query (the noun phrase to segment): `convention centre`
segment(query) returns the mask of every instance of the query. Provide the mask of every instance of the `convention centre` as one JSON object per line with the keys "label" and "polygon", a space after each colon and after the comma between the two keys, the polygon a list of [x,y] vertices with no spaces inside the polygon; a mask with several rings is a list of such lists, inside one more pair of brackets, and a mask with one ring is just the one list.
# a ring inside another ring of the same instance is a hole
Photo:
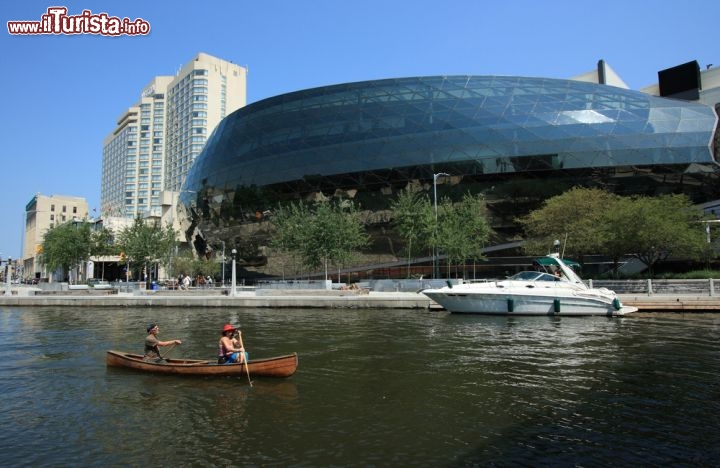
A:
{"label": "convention centre", "polygon": [[336,84],[279,95],[241,107],[220,122],[189,172],[178,198],[186,236],[199,253],[248,241],[261,249],[268,234],[267,221],[278,204],[291,200],[352,199],[364,211],[378,261],[393,258],[382,238],[392,220],[389,208],[395,194],[413,184],[433,196],[458,199],[468,192],[485,196],[496,245],[511,245],[521,237],[516,219],[541,205],[544,200],[576,186],[600,187],[622,195],[684,193],[698,204],[720,199],[717,158],[717,104],[700,98],[703,89],[700,69],[696,61],[660,72],[655,94],[607,84],[600,61],[594,80],[504,76],[423,76]]}

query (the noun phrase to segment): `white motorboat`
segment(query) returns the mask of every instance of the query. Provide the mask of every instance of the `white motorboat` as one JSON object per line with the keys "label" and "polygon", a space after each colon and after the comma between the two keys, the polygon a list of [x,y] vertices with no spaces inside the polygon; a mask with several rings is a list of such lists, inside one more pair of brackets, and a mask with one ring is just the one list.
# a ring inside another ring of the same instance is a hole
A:
{"label": "white motorboat", "polygon": [[594,315],[617,316],[635,312],[637,308],[630,306],[623,306],[615,292],[605,288],[589,288],[569,265],[556,254],[551,254],[536,261],[538,267],[544,266],[545,271],[523,271],[504,280],[490,281],[479,283],[449,284],[442,288],[421,290],[424,294],[450,312],[501,315],[548,315],[579,316]]}

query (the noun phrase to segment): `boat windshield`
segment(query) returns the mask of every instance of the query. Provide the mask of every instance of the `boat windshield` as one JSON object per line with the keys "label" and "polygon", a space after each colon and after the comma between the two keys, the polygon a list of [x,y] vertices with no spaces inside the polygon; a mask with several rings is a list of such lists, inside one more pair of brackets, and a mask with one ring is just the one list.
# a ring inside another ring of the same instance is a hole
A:
{"label": "boat windshield", "polygon": [[528,281],[557,281],[560,279],[552,275],[547,273],[534,271],[524,271],[514,275],[509,278],[509,280]]}

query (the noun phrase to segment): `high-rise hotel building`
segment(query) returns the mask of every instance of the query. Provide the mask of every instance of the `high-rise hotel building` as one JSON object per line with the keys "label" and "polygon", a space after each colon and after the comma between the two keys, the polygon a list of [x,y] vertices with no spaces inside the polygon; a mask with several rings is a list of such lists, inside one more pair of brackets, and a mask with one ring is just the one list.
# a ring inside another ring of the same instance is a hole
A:
{"label": "high-rise hotel building", "polygon": [[247,96],[246,89],[247,69],[232,63],[200,52],[193,60],[182,66],[175,76],[157,76],[142,90],[139,102],[128,108],[118,119],[116,127],[104,140],[101,191],[101,216],[118,216],[132,218],[139,215],[162,215],[163,191],[179,192],[189,169],[215,127],[225,116],[246,105]]}

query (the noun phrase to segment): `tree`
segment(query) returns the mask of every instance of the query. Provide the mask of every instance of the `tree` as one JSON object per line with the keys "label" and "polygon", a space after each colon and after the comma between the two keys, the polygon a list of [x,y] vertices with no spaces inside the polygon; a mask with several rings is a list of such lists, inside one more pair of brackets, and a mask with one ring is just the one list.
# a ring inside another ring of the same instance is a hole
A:
{"label": "tree", "polygon": [[560,195],[548,199],[540,209],[534,211],[519,220],[525,231],[526,239],[524,250],[533,255],[546,255],[553,244],[554,240],[560,240],[564,243],[563,248],[566,255],[574,255],[581,258],[584,254],[601,252],[608,236],[612,235],[612,231],[600,229],[601,224],[606,218],[606,214],[617,200],[618,196],[600,189],[575,187]]}
{"label": "tree", "polygon": [[432,242],[435,223],[434,213],[428,195],[408,187],[400,192],[391,206],[393,213],[393,224],[399,235],[405,239],[408,270],[408,277],[410,270],[410,260],[413,255],[414,249],[432,249]]}
{"label": "tree", "polygon": [[116,247],[114,244],[114,236],[111,230],[103,226],[99,229],[92,230],[90,236],[90,255],[95,256],[112,255],[116,254]]}
{"label": "tree", "polygon": [[294,256],[301,256],[301,250],[299,247],[303,241],[304,235],[305,224],[311,216],[308,206],[303,203],[290,203],[288,204],[279,206],[273,215],[271,222],[275,232],[270,242],[271,247]]}
{"label": "tree", "polygon": [[352,202],[346,200],[339,202],[321,202],[311,206],[299,202],[279,207],[272,219],[276,233],[272,241],[273,246],[284,251],[298,254],[306,267],[310,269],[324,268],[327,280],[329,263],[334,263],[339,266],[352,260],[356,251],[367,245],[369,240],[365,232],[358,210]]}
{"label": "tree", "polygon": [[605,215],[601,227],[605,241],[603,252],[615,258],[628,254],[634,256],[647,265],[652,275],[655,264],[673,254],[678,253],[687,258],[696,259],[700,258],[706,247],[704,228],[701,222],[704,216],[702,210],[694,206],[686,195],[663,195],[656,197],[647,197],[627,198],[616,203]]}
{"label": "tree", "polygon": [[484,212],[485,203],[481,195],[474,195],[467,193],[459,203],[452,204],[449,199],[443,199],[439,213],[439,223],[437,233],[437,245],[447,257],[449,264],[463,262],[471,258],[478,259],[483,258],[482,249],[489,237],[491,229],[485,217]]}
{"label": "tree", "polygon": [[[139,270],[149,272],[153,263],[159,262],[168,265],[174,250],[176,233],[170,224],[163,228],[157,223],[153,222],[147,223],[137,216],[132,225],[123,229],[119,234],[117,244],[119,248],[125,255],[130,263],[135,265]],[[150,283],[150,275],[146,275],[146,281]]]}
{"label": "tree", "polygon": [[210,259],[204,257],[194,258],[191,252],[186,252],[185,254],[175,257],[171,265],[170,275],[176,278],[181,274],[190,276],[192,278],[197,278],[197,276],[201,276],[205,277],[209,276],[214,278],[217,277],[220,271],[220,264],[212,258]]}
{"label": "tree", "polygon": [[52,227],[43,235],[41,261],[51,271],[62,269],[63,281],[68,279],[70,269],[79,265],[90,257],[91,247],[91,236],[89,222],[70,222]]}
{"label": "tree", "polygon": [[680,253],[687,258],[700,258],[705,248],[701,210],[693,206],[685,195],[664,195],[656,197],[622,197],[597,189],[574,188],[564,194],[551,198],[540,208],[521,220],[527,236],[525,251],[534,254],[545,254],[554,239],[564,239],[567,233],[567,245],[563,247],[567,253],[581,257],[585,254],[594,253],[611,257],[616,266],[623,256],[634,256],[647,265],[651,275],[655,264],[675,253]]}

